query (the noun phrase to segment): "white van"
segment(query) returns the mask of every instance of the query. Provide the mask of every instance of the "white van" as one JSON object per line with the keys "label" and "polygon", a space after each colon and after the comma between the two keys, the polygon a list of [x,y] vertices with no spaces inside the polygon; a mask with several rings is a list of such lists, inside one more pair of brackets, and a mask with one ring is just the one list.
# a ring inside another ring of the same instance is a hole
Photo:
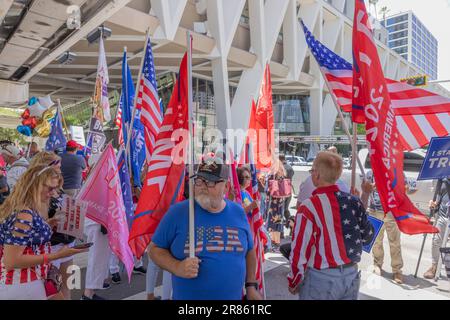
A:
{"label": "white van", "polygon": [[285,155],[286,162],[290,165],[293,166],[299,166],[306,165],[306,162],[304,158],[302,157],[289,155]]}

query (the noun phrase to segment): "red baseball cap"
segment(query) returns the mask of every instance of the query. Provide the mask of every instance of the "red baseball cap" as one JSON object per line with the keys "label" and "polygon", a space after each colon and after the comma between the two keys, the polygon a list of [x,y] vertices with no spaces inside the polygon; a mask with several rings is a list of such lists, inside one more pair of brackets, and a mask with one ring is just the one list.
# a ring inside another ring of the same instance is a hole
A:
{"label": "red baseball cap", "polygon": [[73,140],[69,140],[66,145],[67,148],[76,148],[81,149],[84,147],[82,146],[75,141]]}

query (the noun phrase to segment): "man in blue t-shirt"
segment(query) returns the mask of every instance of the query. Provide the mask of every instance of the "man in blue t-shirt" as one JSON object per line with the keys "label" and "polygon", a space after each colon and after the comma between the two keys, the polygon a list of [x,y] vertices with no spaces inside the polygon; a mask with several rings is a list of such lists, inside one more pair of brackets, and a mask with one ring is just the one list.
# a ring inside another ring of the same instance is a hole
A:
{"label": "man in blue t-shirt", "polygon": [[66,149],[66,153],[61,155],[61,170],[64,180],[63,189],[65,193],[71,196],[75,196],[78,192],[81,187],[82,181],[82,172],[86,167],[86,163],[85,159],[81,156],[76,153],[81,147],[75,140],[71,140],[67,142]]}
{"label": "man in blue t-shirt", "polygon": [[251,232],[247,218],[241,206],[224,199],[227,189],[228,167],[222,164],[220,159],[216,157],[211,157],[200,164],[195,180],[195,258],[189,258],[189,201],[181,202],[171,207],[160,223],[152,239],[150,246],[150,255],[154,262],[162,268],[172,273],[173,300],[242,300],[245,287],[248,300],[256,300],[261,298],[255,278],[256,266],[256,257]]}

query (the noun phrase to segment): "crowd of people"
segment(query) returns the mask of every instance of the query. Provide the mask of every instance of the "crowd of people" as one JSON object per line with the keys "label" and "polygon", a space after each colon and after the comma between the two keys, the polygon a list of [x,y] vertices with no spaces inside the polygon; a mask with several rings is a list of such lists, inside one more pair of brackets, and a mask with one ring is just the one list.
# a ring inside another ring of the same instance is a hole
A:
{"label": "crowd of people", "polygon": [[[259,197],[255,197],[248,191],[254,179],[250,167],[240,166],[237,170],[241,203],[236,202],[229,168],[220,157],[211,155],[198,166],[194,180],[195,216],[195,257],[189,256],[189,212],[188,193],[184,192],[186,200],[171,206],[159,225],[148,248],[148,265],[145,269],[143,259],[135,259],[134,274],[146,274],[147,300],[164,299],[186,300],[199,299],[261,300],[263,296],[256,278],[257,252],[249,221],[257,208],[263,219],[262,229],[266,235],[265,252],[279,252],[290,261],[291,269],[287,281],[287,289],[301,299],[357,299],[360,285],[360,272],[358,268],[363,245],[373,242],[375,235],[373,227],[368,218],[369,214],[385,222],[372,248],[374,271],[381,276],[384,256],[383,237],[385,230],[389,240],[393,281],[403,283],[400,233],[393,217],[384,213],[370,171],[361,186],[361,191],[351,189],[340,179],[343,169],[343,162],[334,146],[317,154],[310,171],[310,175],[299,185],[297,196],[293,184],[294,171],[282,155],[273,161],[270,170],[259,173],[257,178]],[[71,288],[68,284],[69,270],[75,255],[87,252],[88,260],[82,300],[104,300],[99,291],[121,282],[121,267],[119,259],[110,252],[106,227],[86,218],[84,227],[85,241],[94,244],[89,248],[76,248],[77,240],[70,236],[56,232],[56,225],[62,221],[58,213],[63,195],[76,197],[89,170],[88,161],[80,152],[81,146],[71,139],[62,153],[41,151],[34,142],[24,151],[12,144],[2,144],[0,153],[0,299],[71,299]],[[423,277],[430,279],[435,276],[446,223],[449,218],[448,181],[443,193],[430,206],[439,211],[437,225],[442,232],[433,236],[432,265]],[[162,296],[157,296],[155,290],[159,272],[164,272]],[[141,190],[133,188],[134,203],[138,201]],[[290,207],[293,198],[297,198],[296,206]],[[54,283],[60,284],[55,291]],[[53,279],[60,274],[62,279]]]}

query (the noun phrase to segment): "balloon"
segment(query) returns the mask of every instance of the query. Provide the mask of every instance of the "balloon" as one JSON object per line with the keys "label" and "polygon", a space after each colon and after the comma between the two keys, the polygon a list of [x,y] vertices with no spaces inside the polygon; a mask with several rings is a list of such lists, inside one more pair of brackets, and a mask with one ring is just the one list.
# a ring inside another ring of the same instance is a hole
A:
{"label": "balloon", "polygon": [[28,102],[28,106],[30,106],[34,105],[37,101],[36,97],[31,97]]}
{"label": "balloon", "polygon": [[54,104],[54,103],[49,95],[46,95],[48,96],[38,98],[38,102],[45,108],[47,109],[53,106]]}
{"label": "balloon", "polygon": [[45,138],[49,136],[51,131],[51,126],[48,120],[44,119],[42,119],[42,120],[38,122],[38,124],[34,129],[34,134],[40,137]]}
{"label": "balloon", "polygon": [[46,108],[45,108],[39,104],[40,103],[36,101],[36,103],[30,106],[29,107],[30,112],[30,116],[34,117],[41,118],[43,113],[46,111]]}
{"label": "balloon", "polygon": [[49,109],[45,111],[42,115],[42,120],[41,118],[42,122],[44,120],[49,121],[54,118],[55,114],[54,115],[53,110]]}
{"label": "balloon", "polygon": [[17,127],[18,132],[26,136],[30,136],[32,135],[32,131],[30,127],[23,125]]}
{"label": "balloon", "polygon": [[21,117],[24,119],[28,119],[30,116],[30,112],[28,108],[22,113]]}
{"label": "balloon", "polygon": [[36,117],[31,117],[27,119],[24,119],[22,122],[23,125],[28,126],[32,129],[34,129],[36,127],[37,123],[37,121]]}

